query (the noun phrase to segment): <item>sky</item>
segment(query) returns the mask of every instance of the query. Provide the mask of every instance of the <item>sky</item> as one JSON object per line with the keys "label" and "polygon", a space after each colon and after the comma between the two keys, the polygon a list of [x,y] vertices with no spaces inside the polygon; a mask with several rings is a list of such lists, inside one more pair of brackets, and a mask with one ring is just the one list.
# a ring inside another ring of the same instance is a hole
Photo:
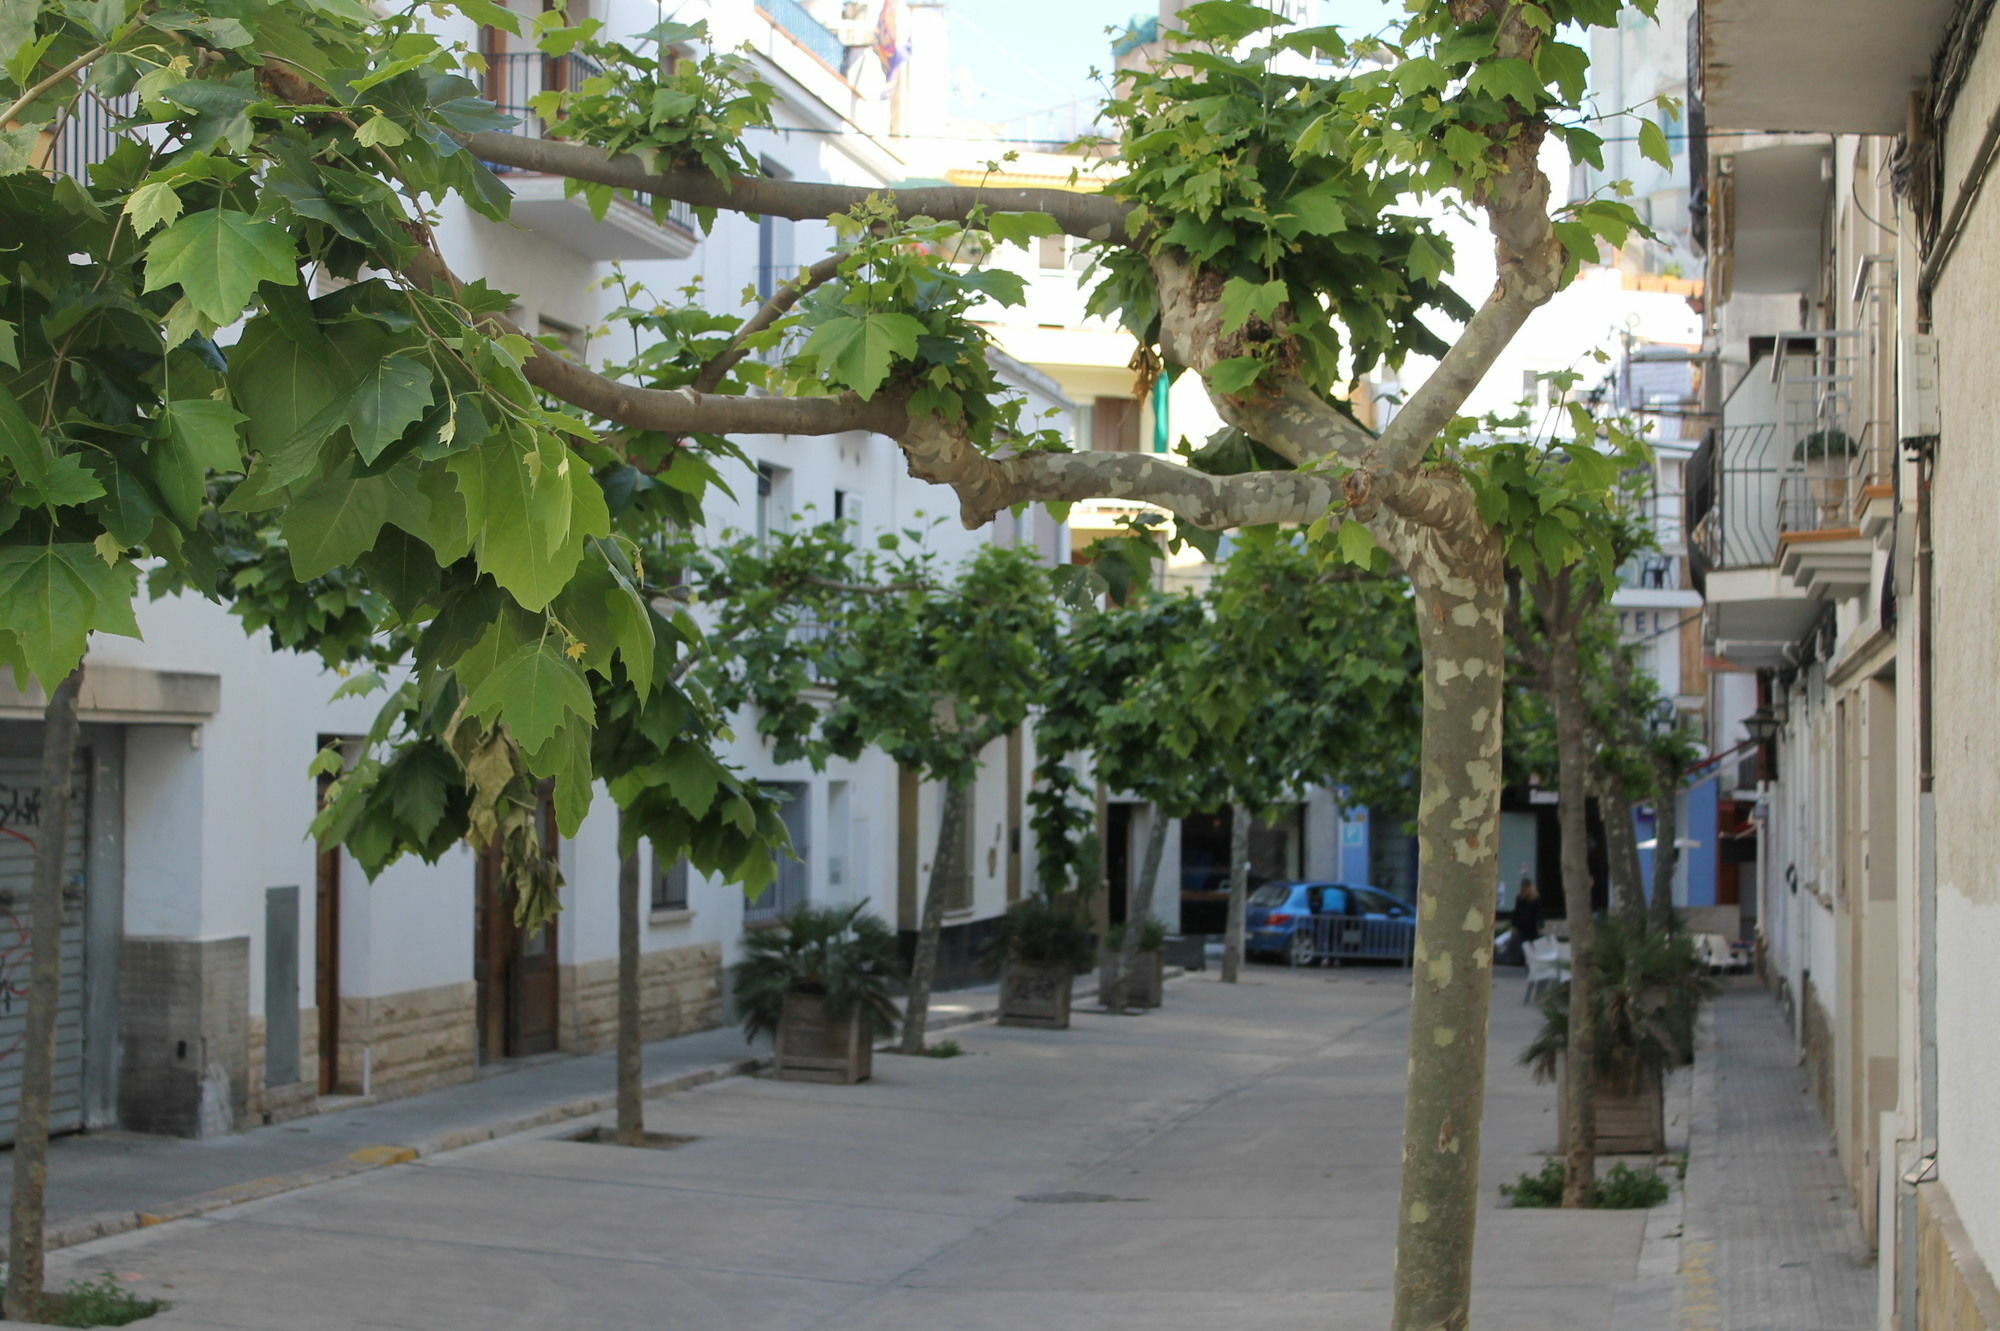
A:
{"label": "sky", "polygon": [[[950,26],[955,116],[1009,124],[1011,132],[1025,138],[1065,140],[1088,125],[1103,92],[1087,77],[1092,67],[1107,71],[1111,64],[1109,27],[1122,32],[1134,17],[1153,14],[1158,7],[1147,0],[945,0]],[[1389,0],[1320,0],[1320,21],[1372,31],[1402,8]]]}

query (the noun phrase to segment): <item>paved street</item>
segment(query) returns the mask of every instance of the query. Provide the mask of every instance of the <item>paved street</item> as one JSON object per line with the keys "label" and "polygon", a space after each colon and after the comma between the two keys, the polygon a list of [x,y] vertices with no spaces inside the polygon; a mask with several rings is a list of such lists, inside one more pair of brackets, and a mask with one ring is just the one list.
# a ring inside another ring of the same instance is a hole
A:
{"label": "paved street", "polygon": [[[649,1126],[696,1139],[674,1150],[636,1152],[560,1139],[558,1127],[63,1251],[55,1275],[111,1269],[176,1301],[157,1328],[730,1328],[1301,1327],[1381,1327],[1387,1312],[1404,1050],[1404,973],[1389,969],[1296,973],[1259,966],[1235,989],[1198,974],[1173,984],[1165,1012],[1124,1019],[1086,1012],[1068,1034],[974,1027],[955,1033],[969,1054],[956,1060],[878,1059],[876,1081],[849,1089],[737,1078],[651,1101]],[[1495,1211],[1481,1239],[1477,1315],[1484,1329],[1609,1325],[1614,1299],[1637,1277],[1646,1215]],[[1499,995],[1486,1170],[1488,1195],[1551,1144],[1553,1095],[1512,1066],[1531,1020],[1507,979]]]}
{"label": "paved street", "polygon": [[[1405,1031],[1405,973],[1387,968],[1295,972],[1255,966],[1234,989],[1198,973],[1171,984],[1166,1010],[1125,1019],[1084,1011],[1068,1034],[972,1026],[951,1032],[968,1053],[954,1060],[879,1058],[874,1082],[845,1088],[736,1077],[650,1100],[649,1127],[693,1139],[671,1150],[632,1151],[570,1140],[583,1118],[59,1251],[51,1277],[107,1271],[176,1305],[148,1325],[164,1331],[510,1328],[963,1329],[1381,1328],[1387,1321]],[[1496,993],[1474,1325],[1486,1331],[1841,1328],[1867,1278],[1844,1246],[1852,1215],[1810,1162],[1823,1148],[1767,995],[1742,988],[1717,1003],[1714,1075],[1696,1078],[1689,1262],[1682,1270],[1681,1196],[1650,1213],[1502,1210],[1496,1189],[1554,1145],[1553,1096],[1513,1063],[1534,1022],[1511,971]],[[1684,1080],[1669,1100],[1669,1138],[1684,1141],[1690,1115]],[[1732,1261],[1699,1244],[1750,1242],[1756,1250]],[[1775,1224],[1761,1202],[1782,1195],[1787,1219]]]}

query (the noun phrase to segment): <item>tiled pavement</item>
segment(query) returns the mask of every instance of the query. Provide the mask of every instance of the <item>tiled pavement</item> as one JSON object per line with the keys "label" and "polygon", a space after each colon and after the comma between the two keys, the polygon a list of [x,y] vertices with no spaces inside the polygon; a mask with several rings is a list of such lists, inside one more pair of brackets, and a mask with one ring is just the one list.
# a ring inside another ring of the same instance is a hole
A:
{"label": "tiled pavement", "polygon": [[1683,1245],[1682,1331],[1870,1331],[1874,1326],[1875,1265],[1866,1252],[1848,1188],[1781,1013],[1766,991],[1751,981],[1736,981],[1712,1003],[1696,1068]]}

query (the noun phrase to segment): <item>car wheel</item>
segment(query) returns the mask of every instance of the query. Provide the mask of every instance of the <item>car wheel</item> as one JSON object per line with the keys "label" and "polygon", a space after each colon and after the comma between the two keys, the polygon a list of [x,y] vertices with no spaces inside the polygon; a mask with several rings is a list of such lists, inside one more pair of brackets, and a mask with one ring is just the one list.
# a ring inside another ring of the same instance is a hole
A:
{"label": "car wheel", "polygon": [[1288,962],[1295,967],[1312,966],[1318,960],[1313,938],[1302,930],[1294,930],[1287,945],[1286,955]]}

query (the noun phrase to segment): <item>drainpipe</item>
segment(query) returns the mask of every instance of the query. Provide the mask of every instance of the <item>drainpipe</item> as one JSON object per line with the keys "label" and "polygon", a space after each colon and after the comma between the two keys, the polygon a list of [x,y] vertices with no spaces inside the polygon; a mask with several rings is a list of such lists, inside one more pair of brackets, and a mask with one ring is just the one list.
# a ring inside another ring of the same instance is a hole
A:
{"label": "drainpipe", "polygon": [[1902,1331],[1918,1331],[1920,1314],[1918,1273],[1917,1186],[1937,1177],[1938,1132],[1936,1003],[1937,999],[1936,819],[1934,794],[1933,651],[1933,556],[1930,503],[1931,474],[1935,459],[1935,440],[1905,440],[1915,455],[1917,547],[1914,574],[1918,630],[1918,740],[1919,746],[1918,825],[1918,1031],[1919,1119],[1916,1163],[1901,1176],[1899,1192],[1899,1321]]}

